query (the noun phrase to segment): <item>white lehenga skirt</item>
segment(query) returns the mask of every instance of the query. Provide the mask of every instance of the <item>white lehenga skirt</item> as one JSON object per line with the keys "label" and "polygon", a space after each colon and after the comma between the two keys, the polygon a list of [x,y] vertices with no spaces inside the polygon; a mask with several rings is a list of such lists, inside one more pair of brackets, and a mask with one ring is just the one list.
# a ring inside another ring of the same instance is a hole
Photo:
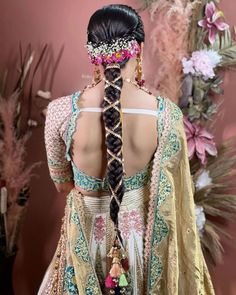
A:
{"label": "white lehenga skirt", "polygon": [[[114,228],[109,215],[109,211],[110,195],[99,197],[92,197],[82,195],[74,188],[67,197],[67,207],[73,208],[79,211],[78,216],[83,215],[84,231],[89,249],[90,256],[99,281],[102,294],[110,294],[104,287],[104,282],[110,268],[109,261],[107,254],[111,248],[114,238]],[[129,263],[129,276],[130,288],[126,294],[133,295],[144,295],[143,276],[143,258],[145,225],[147,210],[147,206],[149,194],[149,184],[145,186],[131,191],[125,192],[121,205],[119,215],[119,226],[125,249],[128,255]],[[70,215],[71,210],[66,208],[64,217],[65,229],[58,244],[57,250],[47,270],[39,290],[38,295],[47,294],[67,295],[74,294],[83,294],[78,287],[79,282],[76,275],[80,270],[77,264],[74,249],[78,239],[78,234],[71,223],[76,218]],[[60,263],[62,256],[64,256],[64,261]],[[78,202],[83,205],[78,206]]]}

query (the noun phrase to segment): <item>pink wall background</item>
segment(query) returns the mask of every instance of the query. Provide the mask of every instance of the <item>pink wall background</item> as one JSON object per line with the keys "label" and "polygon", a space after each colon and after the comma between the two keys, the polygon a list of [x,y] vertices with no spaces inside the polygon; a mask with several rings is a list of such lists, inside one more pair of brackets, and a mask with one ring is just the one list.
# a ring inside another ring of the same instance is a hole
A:
{"label": "pink wall background", "polygon": [[[35,89],[52,90],[54,98],[71,93],[81,88],[90,82],[92,68],[88,62],[86,52],[83,46],[86,41],[86,28],[90,15],[98,8],[106,4],[116,3],[116,1],[97,0],[93,1],[72,1],[53,0],[49,1],[43,0],[39,1],[23,0],[19,1],[3,0],[0,3],[0,46],[1,50],[0,61],[0,73],[8,66],[11,75],[15,76],[13,66],[18,53],[18,45],[20,40],[24,47],[30,42],[37,52],[47,42],[49,50],[42,67],[37,75]],[[43,135],[43,128],[37,128],[34,133],[29,143],[29,149],[28,162],[43,161],[43,165],[38,171],[39,177],[32,180],[32,188],[31,195],[19,245],[19,249],[14,270],[15,295],[32,295],[36,294],[38,286],[54,252],[58,238],[65,200],[63,196],[57,194],[49,178],[46,163]],[[216,141],[219,142],[233,135],[236,130],[235,103],[235,72],[229,72],[225,79],[225,98],[222,107],[222,113],[214,127]],[[211,271],[212,276],[218,295],[236,295],[236,274],[234,270],[234,266],[236,259],[236,250],[225,244],[225,257],[224,264]],[[223,0],[221,7],[225,12],[227,21],[231,26],[236,23],[235,11],[236,7],[235,0]],[[150,68],[151,62],[148,58],[148,42],[146,42],[145,67],[146,77]],[[142,13],[147,34],[151,27],[147,13]],[[133,0],[119,2],[137,7],[137,2]],[[233,235],[236,229],[236,224],[230,224],[230,229]],[[59,55],[61,57],[57,67],[54,66]],[[45,79],[47,73],[54,78]]]}

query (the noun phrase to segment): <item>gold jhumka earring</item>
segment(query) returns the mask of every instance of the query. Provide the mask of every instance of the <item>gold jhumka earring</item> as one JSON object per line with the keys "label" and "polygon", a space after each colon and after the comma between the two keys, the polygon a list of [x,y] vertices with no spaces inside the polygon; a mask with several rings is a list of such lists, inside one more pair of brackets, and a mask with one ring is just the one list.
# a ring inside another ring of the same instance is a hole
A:
{"label": "gold jhumka earring", "polygon": [[137,83],[140,87],[144,86],[145,80],[143,78],[142,62],[141,54],[139,53],[138,53],[136,59],[137,63],[136,70],[136,75],[135,79]]}
{"label": "gold jhumka earring", "polygon": [[95,84],[96,84],[101,81],[101,74],[99,65],[95,65],[94,67],[93,78],[92,83]]}

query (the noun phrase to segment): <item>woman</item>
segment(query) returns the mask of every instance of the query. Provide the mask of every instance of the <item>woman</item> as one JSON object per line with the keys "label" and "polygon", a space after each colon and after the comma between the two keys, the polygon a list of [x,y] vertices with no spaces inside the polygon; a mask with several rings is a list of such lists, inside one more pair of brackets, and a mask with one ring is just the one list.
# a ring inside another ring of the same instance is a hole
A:
{"label": "woman", "polygon": [[58,191],[68,193],[60,240],[54,257],[46,273],[38,294],[127,294],[140,295],[144,294],[173,295],[213,295],[214,291],[202,252],[196,226],[192,184],[187,153],[186,141],[180,109],[168,99],[161,96],[154,97],[143,85],[141,60],[144,40],[144,30],[141,18],[132,8],[124,5],[109,5],[95,12],[89,21],[87,47],[90,59],[95,67],[95,77],[93,85],[68,97],[63,97],[51,102],[48,108],[45,130],[46,146],[50,173]]}

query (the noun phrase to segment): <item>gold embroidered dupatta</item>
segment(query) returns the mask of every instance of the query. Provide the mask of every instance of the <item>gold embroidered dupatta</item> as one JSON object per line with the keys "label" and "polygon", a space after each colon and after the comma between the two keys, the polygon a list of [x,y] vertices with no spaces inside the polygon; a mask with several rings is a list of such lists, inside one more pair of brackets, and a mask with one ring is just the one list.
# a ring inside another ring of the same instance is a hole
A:
{"label": "gold embroidered dupatta", "polygon": [[[145,236],[144,263],[145,277],[144,283],[145,287],[144,295],[215,295],[202,252],[196,224],[193,194],[193,185],[190,173],[186,138],[183,125],[182,113],[178,106],[166,98],[159,97],[159,107],[158,130],[159,143],[154,159],[152,172],[147,225]],[[83,213],[83,204],[77,190],[72,190],[68,196],[61,238],[53,260],[54,264],[48,269],[46,277],[50,278],[38,294],[58,294],[102,295],[98,279],[90,255],[86,238],[86,228]],[[65,285],[68,292],[63,291]],[[69,252],[64,250],[69,248]]]}
{"label": "gold embroidered dupatta", "polygon": [[166,98],[162,106],[165,108],[159,121],[159,146],[156,152],[152,174],[151,185],[151,189],[145,246],[145,252],[144,257],[146,272],[146,282],[147,286],[145,294],[156,295],[211,295],[215,294],[207,267],[202,253],[198,231],[196,225],[195,208],[193,195],[194,189],[190,171],[186,138],[183,123],[183,116],[181,111],[178,106]]}

